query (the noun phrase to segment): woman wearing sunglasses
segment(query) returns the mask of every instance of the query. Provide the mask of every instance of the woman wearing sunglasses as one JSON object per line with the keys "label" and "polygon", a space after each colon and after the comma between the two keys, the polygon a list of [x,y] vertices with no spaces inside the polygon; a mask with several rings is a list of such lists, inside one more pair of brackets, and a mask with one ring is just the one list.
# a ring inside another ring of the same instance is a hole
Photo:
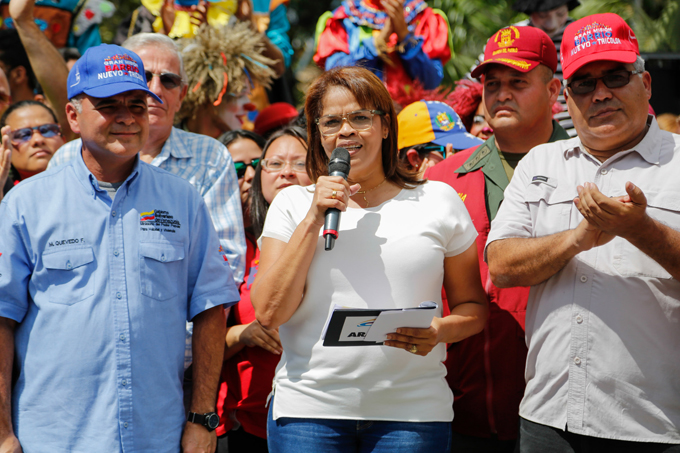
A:
{"label": "woman wearing sunglasses", "polygon": [[[289,187],[280,192],[270,207],[262,234],[259,270],[250,296],[259,322],[265,328],[279,331],[283,353],[276,371],[267,427],[269,450],[275,452],[450,452],[453,397],[445,379],[446,342],[457,342],[482,330],[487,318],[487,302],[480,280],[474,227],[460,198],[449,185],[423,181],[399,164],[397,145],[397,118],[391,98],[381,81],[367,69],[347,67],[324,72],[309,88],[305,107],[309,138],[308,174],[316,184],[313,188]],[[391,333],[384,345],[332,347],[323,346],[323,328],[335,305],[360,309],[417,308],[423,301],[436,301],[437,313],[429,328],[417,329],[404,326]],[[326,252],[322,235],[325,211],[331,207],[342,211],[337,242],[332,250]],[[348,181],[327,173],[330,154],[337,146],[349,150],[351,165]],[[450,313],[441,306],[442,283],[446,291]]]}
{"label": "woman wearing sunglasses", "polygon": [[[53,155],[64,143],[56,116],[49,107],[39,102],[31,100],[25,100],[12,105],[7,109],[0,119],[0,123],[3,138],[2,155],[6,149],[11,148],[11,164],[7,179],[4,183],[3,191],[0,195],[0,199],[15,185],[24,179],[44,171]],[[0,183],[3,183],[2,177],[0,173]]]}
{"label": "woman wearing sunglasses", "polygon": [[[230,312],[226,340],[226,349],[218,402],[218,412],[221,418],[221,424],[216,431],[218,435],[218,453],[224,450],[224,444],[228,442],[228,451],[267,452],[266,429],[266,400],[270,392],[275,369],[282,351],[277,329],[266,329],[256,321],[250,298],[250,290],[258,269],[259,253],[255,239],[261,234],[268,208],[276,195],[286,187],[293,185],[307,186],[312,183],[306,173],[307,137],[305,130],[291,125],[274,133],[267,142],[262,153],[255,154],[255,140],[244,137],[255,134],[239,131],[227,133],[222,139],[223,143],[232,135],[241,135],[239,139],[226,143],[234,159],[240,184],[243,179],[242,200],[244,204],[244,218],[249,220],[246,231],[248,249],[245,279],[240,288],[241,300]],[[247,184],[250,189],[244,193],[243,188]]]}

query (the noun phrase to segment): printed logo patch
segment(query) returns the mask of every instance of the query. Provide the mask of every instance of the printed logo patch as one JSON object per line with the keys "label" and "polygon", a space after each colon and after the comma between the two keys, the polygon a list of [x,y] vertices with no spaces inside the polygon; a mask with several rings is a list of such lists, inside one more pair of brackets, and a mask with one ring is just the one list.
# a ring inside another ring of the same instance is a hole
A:
{"label": "printed logo patch", "polygon": [[224,261],[227,262],[228,262],[228,256],[227,258],[226,253],[224,250],[222,245],[220,245],[218,251],[218,253],[222,256]]}
{"label": "printed logo patch", "polygon": [[444,131],[448,131],[454,128],[456,124],[451,116],[448,112],[440,112],[435,119],[435,123],[440,130]]}
{"label": "printed logo patch", "polygon": [[75,83],[70,86],[71,87],[78,85],[80,82],[80,77],[79,68],[77,68],[75,75],[76,80]]}
{"label": "printed logo patch", "polygon": [[100,80],[115,77],[123,77],[125,76],[135,78],[144,82],[144,78],[140,73],[137,63],[133,58],[125,54],[120,55],[116,55],[108,57],[103,60],[105,72],[101,72],[97,74],[97,79]]}
{"label": "printed logo patch", "polygon": [[607,44],[621,44],[620,38],[613,37],[612,27],[596,22],[583,27],[577,31],[574,37],[574,47],[569,54],[573,56],[577,54],[582,50],[598,45]]}
{"label": "printed logo patch", "polygon": [[161,231],[175,233],[177,229],[181,229],[181,224],[179,220],[177,220],[167,211],[155,209],[150,211],[140,213],[140,221],[141,231]]}
{"label": "printed logo patch", "polygon": [[[515,40],[520,38],[519,30],[516,27],[512,26],[501,30],[496,34],[494,40],[498,45],[498,46],[502,48],[506,48],[512,46]],[[513,31],[515,36],[513,39]]]}
{"label": "printed logo patch", "polygon": [[539,175],[532,177],[532,182],[537,181],[548,182],[548,177],[540,175]]}

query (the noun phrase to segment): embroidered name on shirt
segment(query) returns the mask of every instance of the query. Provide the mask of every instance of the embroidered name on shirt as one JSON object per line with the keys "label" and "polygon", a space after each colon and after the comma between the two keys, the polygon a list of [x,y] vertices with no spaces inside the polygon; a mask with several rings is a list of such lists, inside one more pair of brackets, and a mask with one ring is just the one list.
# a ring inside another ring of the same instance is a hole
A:
{"label": "embroidered name on shirt", "polygon": [[162,231],[175,233],[177,229],[181,228],[180,221],[175,219],[168,211],[154,209],[152,211],[140,213],[140,221],[141,231]]}
{"label": "embroidered name on shirt", "polygon": [[532,177],[532,182],[537,181],[548,182],[548,177],[539,175]]}
{"label": "embroidered name on shirt", "polygon": [[53,247],[67,245],[75,244],[84,243],[84,238],[71,238],[73,239],[69,239],[54,241],[48,242],[48,247]]}

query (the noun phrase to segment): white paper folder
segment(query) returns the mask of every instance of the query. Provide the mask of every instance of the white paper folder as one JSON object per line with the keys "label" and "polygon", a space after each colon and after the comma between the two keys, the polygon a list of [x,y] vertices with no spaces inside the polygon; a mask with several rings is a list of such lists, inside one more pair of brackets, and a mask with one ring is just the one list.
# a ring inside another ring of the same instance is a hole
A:
{"label": "white paper folder", "polygon": [[354,309],[335,306],[326,324],[323,334],[324,346],[357,346],[380,345],[386,340],[386,335],[394,332],[401,327],[426,328],[430,326],[433,318],[437,312],[437,304],[431,301],[422,302],[419,307],[400,309]]}

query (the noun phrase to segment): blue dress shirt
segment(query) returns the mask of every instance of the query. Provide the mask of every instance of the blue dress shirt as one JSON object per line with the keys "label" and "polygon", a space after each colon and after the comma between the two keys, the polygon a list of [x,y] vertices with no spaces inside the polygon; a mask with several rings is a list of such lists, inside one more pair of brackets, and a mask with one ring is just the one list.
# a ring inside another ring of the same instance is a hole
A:
{"label": "blue dress shirt", "polygon": [[74,161],[23,181],[1,201],[0,214],[0,316],[19,321],[15,332],[16,370],[19,374],[11,396],[14,430],[25,452],[44,451],[94,452],[178,452],[184,420],[182,384],[184,355],[185,322],[203,311],[219,305],[231,306],[240,298],[205,204],[196,190],[183,179],[138,160],[133,170],[112,199],[98,184],[79,155]]}
{"label": "blue dress shirt", "polygon": [[[246,246],[238,181],[232,159],[226,147],[213,138],[198,134],[187,132],[173,127],[170,135],[162,147],[161,153],[154,158],[151,164],[183,178],[191,183],[203,197],[211,215],[221,243],[224,248],[237,284],[241,283],[244,275]],[[70,142],[61,147],[53,157],[48,168],[52,168],[70,161],[80,154],[82,140],[78,139]]]}

